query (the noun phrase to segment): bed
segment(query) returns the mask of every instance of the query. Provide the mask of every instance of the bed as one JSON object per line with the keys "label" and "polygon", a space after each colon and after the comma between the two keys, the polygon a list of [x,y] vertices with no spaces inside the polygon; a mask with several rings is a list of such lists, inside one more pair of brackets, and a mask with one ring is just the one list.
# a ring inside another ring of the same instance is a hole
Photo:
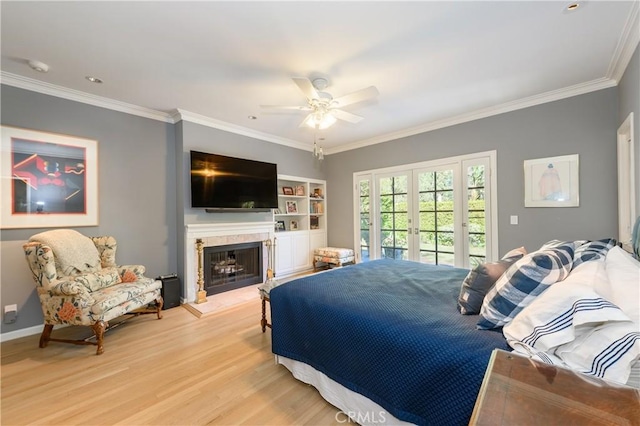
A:
{"label": "bed", "polygon": [[398,423],[402,421],[415,424],[467,424],[492,351],[496,348],[510,350],[501,332],[476,329],[478,315],[461,315],[457,308],[460,285],[470,271],[453,267],[429,265],[408,261],[381,259],[301,278],[274,288],[270,293],[272,322],[272,348],[279,362],[292,371],[296,377],[319,388],[324,397],[345,412],[354,411],[352,402],[340,402],[339,393],[346,393],[346,398],[364,398],[364,407],[358,406],[356,422],[363,424]]}
{"label": "bed", "polygon": [[494,349],[513,350],[531,358],[617,383],[640,388],[640,286],[640,262],[617,246],[613,238],[594,241],[550,241],[529,254],[523,247],[511,251],[499,261],[480,265],[472,270],[387,259],[377,260],[298,279],[271,289],[272,348],[278,362],[290,370],[296,378],[316,387],[325,399],[360,424],[468,424],[489,358]]}

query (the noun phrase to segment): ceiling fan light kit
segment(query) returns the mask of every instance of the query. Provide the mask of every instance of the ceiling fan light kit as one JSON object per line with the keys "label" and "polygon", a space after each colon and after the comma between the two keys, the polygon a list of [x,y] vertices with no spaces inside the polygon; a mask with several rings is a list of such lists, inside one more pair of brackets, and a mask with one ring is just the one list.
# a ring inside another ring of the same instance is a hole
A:
{"label": "ceiling fan light kit", "polygon": [[315,112],[307,116],[303,122],[303,124],[314,129],[324,130],[336,123],[337,119],[334,115],[329,112],[326,113],[322,112]]}
{"label": "ceiling fan light kit", "polygon": [[318,147],[316,139],[318,130],[325,130],[340,120],[355,124],[361,121],[363,117],[350,113],[339,108],[374,98],[378,95],[378,90],[373,86],[371,86],[335,99],[331,94],[324,91],[329,85],[329,81],[324,78],[314,78],[312,81],[307,78],[294,77],[293,81],[307,98],[307,105],[303,106],[290,106],[262,105],[262,109],[274,109],[285,110],[310,111],[299,126],[302,127],[307,126],[315,130],[314,141],[314,156],[321,160],[323,157],[322,147]]}

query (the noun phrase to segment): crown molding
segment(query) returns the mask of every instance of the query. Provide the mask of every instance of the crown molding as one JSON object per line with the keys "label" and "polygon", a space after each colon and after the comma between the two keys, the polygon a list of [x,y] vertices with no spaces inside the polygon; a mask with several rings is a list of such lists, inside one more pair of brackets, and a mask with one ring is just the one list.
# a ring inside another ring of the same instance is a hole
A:
{"label": "crown molding", "polygon": [[312,151],[313,147],[309,144],[265,133],[212,118],[180,109],[174,109],[170,115],[175,123],[181,120],[241,135],[269,142],[307,151]]}
{"label": "crown molding", "polygon": [[607,72],[607,77],[613,79],[618,83],[622,77],[640,41],[640,2],[635,1],[632,6],[630,13],[613,56]]}
{"label": "crown molding", "polygon": [[0,71],[0,83],[19,88],[74,101],[104,108],[142,117],[169,123],[173,123],[171,116],[165,112],[155,110],[99,96],[63,87],[6,72]]}
{"label": "crown molding", "polygon": [[[633,5],[605,77],[588,82],[510,102],[433,122],[396,132],[390,133],[332,148],[325,148],[325,155],[329,155],[389,141],[406,137],[513,111],[591,92],[615,86],[623,76],[636,48],[640,42],[640,2],[634,1]],[[174,124],[181,120],[194,123],[245,136],[302,150],[312,151],[312,146],[301,142],[257,131],[176,108],[170,113],[163,112],[55,85],[6,72],[0,70],[0,83],[19,88],[138,116]]]}
{"label": "crown molding", "polygon": [[563,99],[595,91],[613,87],[618,83],[614,80],[606,78],[602,78],[593,81],[572,86],[513,101],[463,114],[453,117],[447,118],[396,132],[386,134],[344,145],[336,147],[325,149],[325,155],[333,154],[415,135],[480,119]]}

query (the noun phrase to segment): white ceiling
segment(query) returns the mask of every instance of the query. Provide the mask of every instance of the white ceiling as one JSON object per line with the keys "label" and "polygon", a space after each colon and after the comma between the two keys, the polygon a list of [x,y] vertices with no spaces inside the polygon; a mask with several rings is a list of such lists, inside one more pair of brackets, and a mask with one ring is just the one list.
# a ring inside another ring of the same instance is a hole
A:
{"label": "white ceiling", "polygon": [[[569,1],[449,2],[212,2],[91,2],[1,2],[2,83],[172,121],[178,108],[182,118],[294,146],[310,148],[314,130],[299,127],[305,112],[265,113],[260,104],[304,105],[306,99],[290,78],[324,76],[331,82],[328,90],[335,98],[372,85],[381,92],[377,100],[343,108],[366,118],[358,124],[340,122],[323,132],[325,150],[334,152],[414,134],[434,128],[616,85],[638,42],[638,1],[585,1],[575,13],[563,11]],[[31,58],[50,65],[49,73],[38,73],[25,64]],[[87,74],[105,81],[100,86],[86,81]]]}

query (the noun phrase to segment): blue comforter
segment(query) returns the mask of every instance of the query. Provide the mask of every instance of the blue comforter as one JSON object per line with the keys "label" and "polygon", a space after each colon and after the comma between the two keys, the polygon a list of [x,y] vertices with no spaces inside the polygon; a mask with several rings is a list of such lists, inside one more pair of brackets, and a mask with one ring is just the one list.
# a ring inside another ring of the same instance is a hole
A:
{"label": "blue comforter", "polygon": [[464,269],[421,264],[416,262],[381,259],[298,279],[271,290],[272,348],[274,353],[308,364],[344,386],[369,398],[399,419],[422,425],[448,424],[468,424],[491,352],[496,348],[509,350],[502,333],[476,329],[477,316],[463,316],[457,311],[456,302],[461,284],[468,271]]}

